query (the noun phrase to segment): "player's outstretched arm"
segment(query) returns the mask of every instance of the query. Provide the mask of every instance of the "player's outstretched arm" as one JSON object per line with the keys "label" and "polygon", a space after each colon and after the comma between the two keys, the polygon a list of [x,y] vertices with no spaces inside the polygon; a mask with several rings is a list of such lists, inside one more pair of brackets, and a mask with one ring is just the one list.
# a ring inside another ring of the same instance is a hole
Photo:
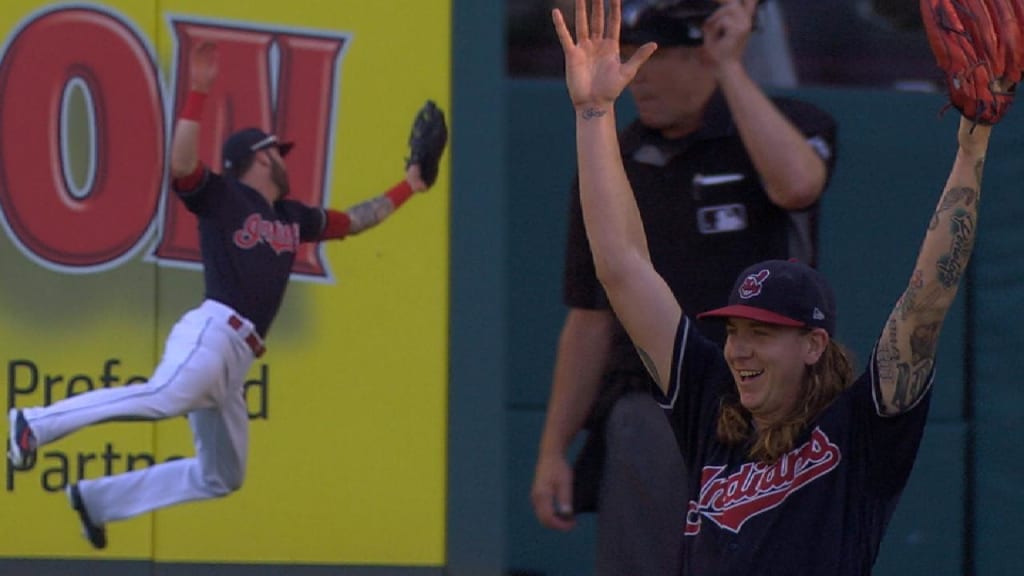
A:
{"label": "player's outstretched arm", "polygon": [[408,200],[414,192],[412,181],[407,177],[385,193],[349,207],[343,211],[329,209],[325,211],[326,223],[320,240],[342,239],[348,236],[355,235],[378,225],[385,220]]}
{"label": "player's outstretched arm", "polygon": [[199,166],[198,150],[200,129],[200,120],[206,97],[217,75],[217,52],[216,45],[210,42],[204,42],[196,46],[191,53],[189,65],[191,85],[191,90],[175,125],[171,146],[171,178],[180,179],[194,174]]}
{"label": "player's outstretched arm", "polygon": [[899,414],[914,406],[926,392],[935,357],[939,333],[946,314],[953,301],[972,252],[976,233],[982,174],[991,128],[961,118],[958,136],[959,148],[945,187],[929,225],[909,284],[890,315],[877,345],[877,358],[879,370],[879,409],[886,415]]}
{"label": "player's outstretched arm", "polygon": [[663,392],[667,392],[673,342],[682,310],[670,290],[651,264],[643,226],[633,193],[623,167],[618,143],[614,109],[615,101],[656,47],[652,42],[640,47],[626,63],[621,61],[619,49],[621,0],[612,0],[606,27],[603,0],[592,0],[589,20],[586,0],[577,0],[575,7],[576,40],[572,38],[559,9],[553,12],[554,25],[565,56],[566,83],[576,116],[576,140],[581,203],[588,241],[594,258],[595,269],[615,312],[632,339],[653,378]]}
{"label": "player's outstretched arm", "polygon": [[427,101],[415,117],[409,138],[410,154],[406,161],[406,177],[385,193],[364,202],[354,205],[343,211],[326,210],[326,224],[321,239],[340,239],[363,232],[380,224],[407,201],[413,193],[426,191],[436,182],[440,161],[448,141],[448,131],[443,111],[432,101]]}

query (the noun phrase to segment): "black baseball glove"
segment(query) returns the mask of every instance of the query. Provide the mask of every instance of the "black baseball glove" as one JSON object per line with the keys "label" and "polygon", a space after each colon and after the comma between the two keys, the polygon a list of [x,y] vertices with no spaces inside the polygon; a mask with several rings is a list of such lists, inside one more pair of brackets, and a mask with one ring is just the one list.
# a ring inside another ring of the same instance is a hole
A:
{"label": "black baseball glove", "polygon": [[433,185],[438,175],[439,163],[447,143],[448,131],[443,111],[432,101],[428,100],[416,115],[409,138],[410,155],[406,162],[406,168],[414,164],[419,165],[421,178],[428,187]]}

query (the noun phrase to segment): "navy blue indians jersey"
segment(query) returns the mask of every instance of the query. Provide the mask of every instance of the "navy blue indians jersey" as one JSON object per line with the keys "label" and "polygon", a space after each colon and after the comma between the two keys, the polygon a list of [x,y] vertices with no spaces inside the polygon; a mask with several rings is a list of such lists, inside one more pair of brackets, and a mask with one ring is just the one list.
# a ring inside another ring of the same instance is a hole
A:
{"label": "navy blue indians jersey", "polygon": [[260,335],[265,336],[282,302],[299,243],[319,240],[327,219],[322,209],[307,206],[297,201],[282,199],[270,204],[259,192],[235,180],[204,169],[203,181],[193,190],[175,190],[188,209],[198,217],[201,251],[203,260],[206,298],[222,302],[252,321]]}
{"label": "navy blue indians jersey", "polygon": [[881,416],[876,406],[878,369],[874,352],[867,370],[805,429],[790,452],[771,465],[747,459],[748,445],[728,446],[720,443],[715,432],[721,396],[736,389],[720,348],[700,334],[684,315],[677,334],[668,396],[656,392],[668,415],[687,466],[690,493],[687,517],[679,520],[684,534],[684,574],[707,576],[831,575],[849,576],[870,574],[885,529],[909,477],[922,437],[930,400],[933,374],[928,377],[926,394],[919,403],[899,416]]}

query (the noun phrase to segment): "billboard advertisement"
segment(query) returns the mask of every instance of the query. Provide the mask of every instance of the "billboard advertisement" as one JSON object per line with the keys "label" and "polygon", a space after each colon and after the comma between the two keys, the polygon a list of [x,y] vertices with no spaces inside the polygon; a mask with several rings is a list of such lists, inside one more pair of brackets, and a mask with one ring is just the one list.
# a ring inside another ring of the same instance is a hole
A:
{"label": "billboard advertisement", "polygon": [[[0,360],[7,408],[47,405],[96,389],[145,383],[162,354],[166,336],[180,316],[203,300],[203,275],[196,221],[168,187],[168,157],[174,122],[189,92],[188,54],[201,41],[217,42],[220,72],[201,119],[200,158],[209,166],[219,166],[221,142],[234,130],[253,125],[297,143],[287,160],[293,197],[311,205],[341,210],[380,194],[403,178],[409,128],[418,108],[429,98],[449,109],[451,3],[445,2],[113,0],[88,4],[6,0],[0,21]],[[96,553],[80,535],[78,521],[63,493],[67,483],[138,469],[195,452],[187,420],[179,416],[156,422],[113,422],[92,426],[40,448],[35,466],[20,472],[7,465],[0,497],[0,558],[91,558],[211,563],[367,565],[428,567],[444,565],[448,317],[448,157],[434,188],[411,199],[378,227],[342,241],[302,245],[285,299],[267,338],[268,353],[254,362],[245,386],[249,417],[248,467],[241,490],[223,499],[181,505],[108,525],[109,548]]]}

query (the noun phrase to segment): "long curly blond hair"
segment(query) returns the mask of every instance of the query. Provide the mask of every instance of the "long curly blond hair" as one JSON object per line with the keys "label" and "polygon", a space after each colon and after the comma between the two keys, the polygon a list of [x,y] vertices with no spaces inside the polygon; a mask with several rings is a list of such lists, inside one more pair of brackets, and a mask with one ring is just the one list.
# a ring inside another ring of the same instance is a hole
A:
{"label": "long curly blond hair", "polygon": [[748,456],[753,460],[771,464],[793,449],[797,436],[806,428],[807,424],[819,415],[840,393],[853,383],[853,363],[847,350],[831,339],[818,361],[807,367],[803,384],[802,401],[788,417],[769,426],[756,429],[752,425],[750,412],[743,407],[736,391],[722,398],[717,427],[717,435],[720,442],[727,445],[739,445],[752,440]]}

